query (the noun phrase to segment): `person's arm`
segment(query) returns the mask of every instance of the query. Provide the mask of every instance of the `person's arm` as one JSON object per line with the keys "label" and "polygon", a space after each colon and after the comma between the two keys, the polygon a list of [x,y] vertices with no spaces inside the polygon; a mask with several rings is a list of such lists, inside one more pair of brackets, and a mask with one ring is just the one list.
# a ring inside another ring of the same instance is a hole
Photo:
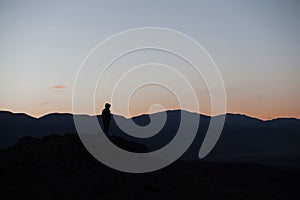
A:
{"label": "person's arm", "polygon": [[109,109],[108,112],[108,118],[111,119],[111,113]]}

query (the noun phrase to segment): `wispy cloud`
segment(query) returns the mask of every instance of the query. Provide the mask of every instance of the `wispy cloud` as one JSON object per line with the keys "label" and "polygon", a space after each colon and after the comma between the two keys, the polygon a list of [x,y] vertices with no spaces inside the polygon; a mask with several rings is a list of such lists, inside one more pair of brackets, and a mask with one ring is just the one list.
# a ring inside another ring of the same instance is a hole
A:
{"label": "wispy cloud", "polygon": [[40,105],[38,106],[43,106],[51,104],[48,102],[42,102],[38,104]]}
{"label": "wispy cloud", "polygon": [[56,85],[51,88],[56,89],[65,89],[67,87],[63,85]]}
{"label": "wispy cloud", "polygon": [[61,92],[65,90],[66,86],[64,85],[54,85],[56,86],[52,86],[52,91],[55,92]]}

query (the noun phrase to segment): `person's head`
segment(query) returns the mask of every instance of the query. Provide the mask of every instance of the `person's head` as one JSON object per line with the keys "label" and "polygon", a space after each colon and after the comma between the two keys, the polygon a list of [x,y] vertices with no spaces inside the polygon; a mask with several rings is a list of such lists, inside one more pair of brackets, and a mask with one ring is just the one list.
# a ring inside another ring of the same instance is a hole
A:
{"label": "person's head", "polygon": [[105,106],[106,109],[108,109],[112,106],[108,103],[106,103]]}

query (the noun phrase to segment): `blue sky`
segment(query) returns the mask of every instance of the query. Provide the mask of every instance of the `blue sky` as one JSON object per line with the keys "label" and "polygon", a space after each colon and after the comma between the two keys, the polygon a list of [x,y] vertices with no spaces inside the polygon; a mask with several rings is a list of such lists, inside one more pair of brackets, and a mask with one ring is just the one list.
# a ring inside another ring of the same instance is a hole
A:
{"label": "blue sky", "polygon": [[[25,112],[34,116],[40,116],[50,112],[72,112],[71,102],[73,82],[79,65],[93,47],[108,37],[119,32],[132,28],[150,26],[170,28],[184,33],[192,37],[204,46],[214,59],[220,70],[225,84],[228,100],[227,112],[247,114],[265,119],[277,117],[295,117],[300,118],[300,108],[299,104],[300,96],[300,68],[299,64],[300,58],[300,1],[294,1],[196,1],[32,1],[0,1],[0,24],[1,30],[0,45],[0,109],[16,112]],[[149,111],[147,107],[141,104],[138,111],[133,111],[133,115]]]}

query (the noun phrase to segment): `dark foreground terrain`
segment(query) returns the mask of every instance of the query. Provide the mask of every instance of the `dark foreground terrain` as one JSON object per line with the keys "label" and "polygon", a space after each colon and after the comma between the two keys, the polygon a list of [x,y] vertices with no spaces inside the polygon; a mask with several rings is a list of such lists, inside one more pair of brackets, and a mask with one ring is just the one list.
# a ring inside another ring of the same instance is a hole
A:
{"label": "dark foreground terrain", "polygon": [[[93,158],[84,148],[76,134],[67,134],[63,136],[52,135],[39,139],[28,137],[20,139],[16,145],[0,151],[0,198],[4,200],[11,199],[27,199],[31,200],[38,199],[94,199],[179,199],[299,199],[298,190],[300,174],[258,164],[226,163],[218,163],[198,161],[188,162],[177,162],[159,171],[143,174],[131,174],[116,171],[105,166]],[[115,138],[118,144],[126,149],[141,152],[145,151],[144,147],[138,144],[129,142],[120,138]]]}

